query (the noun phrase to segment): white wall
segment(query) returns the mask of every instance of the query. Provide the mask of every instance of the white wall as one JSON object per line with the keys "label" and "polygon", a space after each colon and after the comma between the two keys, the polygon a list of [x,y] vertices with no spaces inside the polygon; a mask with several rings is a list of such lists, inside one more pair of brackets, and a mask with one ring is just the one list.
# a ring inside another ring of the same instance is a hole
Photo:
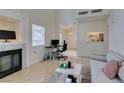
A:
{"label": "white wall", "polygon": [[25,43],[26,45],[26,53],[27,53],[26,55],[27,61],[26,65],[29,66],[40,61],[43,57],[44,50],[44,46],[34,47],[32,47],[32,24],[36,24],[45,26],[46,28],[46,34],[45,32],[46,36],[46,45],[50,45],[50,43],[51,39],[55,39],[59,37],[57,36],[60,34],[57,34],[56,25],[56,18],[55,11],[53,10],[42,10],[44,9],[40,10],[20,10],[16,9],[18,10],[0,10],[0,15],[2,16],[6,16],[10,18],[12,18],[16,20],[19,20],[20,32],[21,38],[21,42],[19,43]]}
{"label": "white wall", "polygon": [[109,50],[113,50],[119,52],[124,55],[124,42],[123,44],[124,40],[124,10],[122,9],[120,10],[113,10],[111,11],[111,15],[109,19]]}
{"label": "white wall", "polygon": [[75,23],[74,22],[75,19],[73,15],[74,15],[74,10],[72,9],[59,9],[61,10],[56,10],[57,18],[56,16],[57,20],[58,27],[62,26],[60,25],[64,26],[67,26],[71,24],[71,25]]}
{"label": "white wall", "polygon": [[[69,48],[76,48],[77,47],[76,44],[76,37],[77,33],[76,28],[76,12],[74,12],[78,10],[70,9],[58,9],[60,10],[56,10],[56,24],[57,28],[56,28],[58,32],[58,33],[62,31],[63,32],[66,34],[68,34],[68,33],[70,29],[70,27],[75,29],[72,30],[74,30],[73,34],[74,33],[72,36],[71,35],[69,39],[68,35],[64,35],[66,36],[63,38],[68,39],[66,40],[68,44],[69,43],[67,46]],[[64,26],[64,31],[63,29]],[[65,30],[66,27],[66,32]]]}
{"label": "white wall", "polygon": [[30,65],[41,61],[43,59],[44,47],[45,46],[32,47],[32,24],[35,24],[45,26],[45,45],[50,45],[51,39],[56,39],[57,37],[56,29],[55,18],[55,11],[53,10],[21,10],[21,14],[26,17],[28,18],[28,26],[29,30],[26,36],[28,37],[27,40],[28,38],[28,43],[27,41],[28,47],[29,63]]}
{"label": "white wall", "polygon": [[[107,37],[108,33],[107,26],[107,21],[105,19],[101,19],[99,20],[83,21],[80,20],[78,23],[78,27],[77,40],[77,50],[78,50],[77,52],[78,56],[83,56],[90,57],[92,53],[93,54],[106,54],[106,53],[108,49],[108,35]],[[87,42],[86,39],[86,32],[104,32],[105,34],[105,38],[104,42]]]}
{"label": "white wall", "polygon": [[[87,56],[89,57],[92,53],[101,54],[105,54],[107,52],[108,48],[108,36],[107,36],[108,34],[107,21],[103,21],[106,19],[104,19],[101,21],[96,20],[98,19],[102,20],[101,19],[100,15],[98,18],[98,16],[96,17],[92,20],[92,18],[88,14],[89,18],[86,19],[86,16],[83,20],[85,19],[87,20],[84,20],[88,22],[84,22],[80,21],[83,19],[79,18],[81,19],[77,19],[78,13],[80,11],[84,11],[84,9],[74,9],[70,10],[72,9],[64,10],[64,9],[62,10],[58,10],[56,11],[57,15],[57,23],[58,31],[61,30],[61,26],[63,26],[67,27],[71,25],[76,28],[75,33],[77,35],[75,41],[76,41],[75,43],[75,47],[76,47],[78,52],[78,56]],[[106,40],[105,39],[104,43],[87,43],[85,42],[84,33],[87,32],[91,32],[93,31],[101,31],[105,32],[105,36]],[[89,23],[88,21],[89,19]],[[91,20],[93,21],[90,21]]]}

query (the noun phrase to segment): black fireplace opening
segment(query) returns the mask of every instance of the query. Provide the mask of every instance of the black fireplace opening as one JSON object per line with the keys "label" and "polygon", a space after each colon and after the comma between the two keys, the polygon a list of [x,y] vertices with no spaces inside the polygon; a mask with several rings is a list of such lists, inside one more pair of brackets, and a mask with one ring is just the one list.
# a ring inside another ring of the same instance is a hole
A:
{"label": "black fireplace opening", "polygon": [[14,50],[4,51],[0,52],[0,79],[4,77],[13,73],[22,69],[22,49],[18,49]]}

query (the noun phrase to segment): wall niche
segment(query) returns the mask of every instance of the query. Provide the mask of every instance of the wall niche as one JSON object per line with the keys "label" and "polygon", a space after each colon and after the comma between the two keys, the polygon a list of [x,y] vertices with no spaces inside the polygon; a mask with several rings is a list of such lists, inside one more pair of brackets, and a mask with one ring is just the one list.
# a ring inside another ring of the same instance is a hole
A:
{"label": "wall niche", "polygon": [[[4,16],[0,16],[0,30],[6,30],[11,31],[15,31],[16,35],[16,39],[14,40],[10,40],[8,41],[13,42],[17,43],[21,42],[20,28],[20,21],[15,19]],[[6,40],[2,39],[4,40],[0,39],[0,42],[4,42]]]}
{"label": "wall niche", "polygon": [[103,42],[104,40],[104,32],[86,32],[85,34],[86,38],[85,38],[87,42]]}

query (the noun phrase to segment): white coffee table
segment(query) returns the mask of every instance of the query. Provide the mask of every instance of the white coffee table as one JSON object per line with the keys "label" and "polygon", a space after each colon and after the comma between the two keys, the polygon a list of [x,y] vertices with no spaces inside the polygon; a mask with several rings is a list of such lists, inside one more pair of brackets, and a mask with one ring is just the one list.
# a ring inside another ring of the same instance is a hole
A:
{"label": "white coffee table", "polygon": [[77,78],[77,83],[80,83],[82,78],[82,64],[74,63],[74,65],[73,63],[74,67],[75,68],[71,69],[66,68],[68,69],[63,69],[58,67],[56,70],[56,80],[58,80],[58,75],[62,74],[60,75],[67,75],[65,76],[70,75],[72,75]]}

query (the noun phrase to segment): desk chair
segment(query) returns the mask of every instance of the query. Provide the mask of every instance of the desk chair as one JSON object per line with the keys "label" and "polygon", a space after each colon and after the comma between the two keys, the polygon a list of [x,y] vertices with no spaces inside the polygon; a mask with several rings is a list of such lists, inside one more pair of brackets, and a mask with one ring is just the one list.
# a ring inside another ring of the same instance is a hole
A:
{"label": "desk chair", "polygon": [[58,52],[57,50],[58,54],[58,57],[57,57],[59,60],[62,59],[66,60],[68,57],[63,55],[63,52],[67,50],[67,43],[62,46],[60,44],[58,47]]}

